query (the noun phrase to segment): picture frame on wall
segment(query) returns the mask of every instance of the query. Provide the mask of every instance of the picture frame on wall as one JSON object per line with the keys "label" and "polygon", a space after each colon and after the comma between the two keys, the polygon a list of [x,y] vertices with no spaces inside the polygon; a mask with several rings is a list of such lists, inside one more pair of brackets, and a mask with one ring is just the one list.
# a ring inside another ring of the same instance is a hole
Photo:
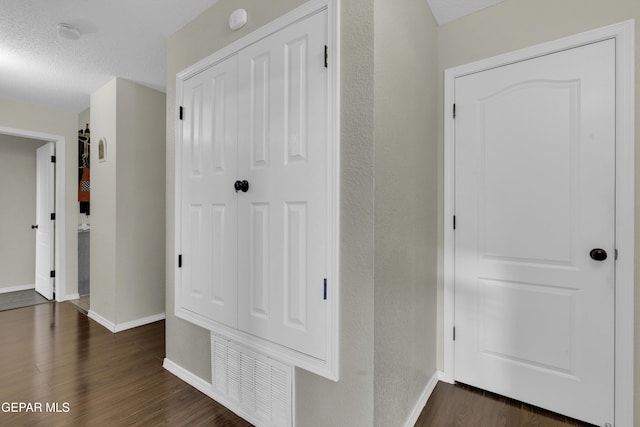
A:
{"label": "picture frame on wall", "polygon": [[99,142],[98,143],[98,161],[101,162],[105,162],[107,157],[107,143],[106,138],[100,138]]}

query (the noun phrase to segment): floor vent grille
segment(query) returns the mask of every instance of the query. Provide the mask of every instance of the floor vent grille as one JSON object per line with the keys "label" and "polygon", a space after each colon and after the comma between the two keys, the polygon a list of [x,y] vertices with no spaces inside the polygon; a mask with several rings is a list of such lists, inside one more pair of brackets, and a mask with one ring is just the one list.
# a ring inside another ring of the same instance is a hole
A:
{"label": "floor vent grille", "polygon": [[279,427],[292,427],[292,395],[293,373],[292,367],[281,363],[266,356],[216,334],[212,332],[211,337],[212,373],[212,390],[221,402],[249,421],[260,426]]}

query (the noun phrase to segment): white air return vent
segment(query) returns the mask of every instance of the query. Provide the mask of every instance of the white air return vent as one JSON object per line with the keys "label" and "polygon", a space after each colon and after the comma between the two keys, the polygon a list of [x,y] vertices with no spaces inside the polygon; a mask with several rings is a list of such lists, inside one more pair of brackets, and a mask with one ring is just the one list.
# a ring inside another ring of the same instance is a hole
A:
{"label": "white air return vent", "polygon": [[279,427],[292,427],[292,397],[293,371],[292,367],[284,364],[213,333],[211,337],[212,373],[212,393],[217,400],[244,418],[258,426]]}

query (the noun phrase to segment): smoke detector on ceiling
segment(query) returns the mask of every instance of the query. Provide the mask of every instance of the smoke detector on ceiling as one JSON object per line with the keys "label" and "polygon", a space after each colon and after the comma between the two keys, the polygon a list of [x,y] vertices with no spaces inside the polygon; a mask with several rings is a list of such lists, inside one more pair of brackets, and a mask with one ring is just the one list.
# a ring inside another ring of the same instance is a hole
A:
{"label": "smoke detector on ceiling", "polygon": [[60,37],[71,40],[76,40],[80,38],[81,34],[79,30],[73,26],[69,24],[63,23],[57,24],[57,31]]}

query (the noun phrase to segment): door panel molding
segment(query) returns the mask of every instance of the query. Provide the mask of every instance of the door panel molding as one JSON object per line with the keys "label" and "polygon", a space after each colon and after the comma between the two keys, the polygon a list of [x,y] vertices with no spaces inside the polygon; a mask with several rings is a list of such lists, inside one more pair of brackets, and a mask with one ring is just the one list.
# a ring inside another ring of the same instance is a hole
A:
{"label": "door panel molding", "polygon": [[[615,231],[616,247],[619,255],[615,267],[616,282],[615,313],[615,425],[633,425],[634,387],[634,212],[634,159],[635,35],[635,21],[631,20],[605,27],[449,69],[445,71],[444,112],[450,111],[455,101],[455,78],[609,39],[615,39],[616,47],[616,225]],[[454,322],[454,235],[453,220],[455,213],[455,123],[453,115],[445,114],[444,125],[444,207],[443,211],[444,245],[443,293],[444,298],[443,341],[444,357],[443,380],[452,383],[455,377],[453,332]]]}

